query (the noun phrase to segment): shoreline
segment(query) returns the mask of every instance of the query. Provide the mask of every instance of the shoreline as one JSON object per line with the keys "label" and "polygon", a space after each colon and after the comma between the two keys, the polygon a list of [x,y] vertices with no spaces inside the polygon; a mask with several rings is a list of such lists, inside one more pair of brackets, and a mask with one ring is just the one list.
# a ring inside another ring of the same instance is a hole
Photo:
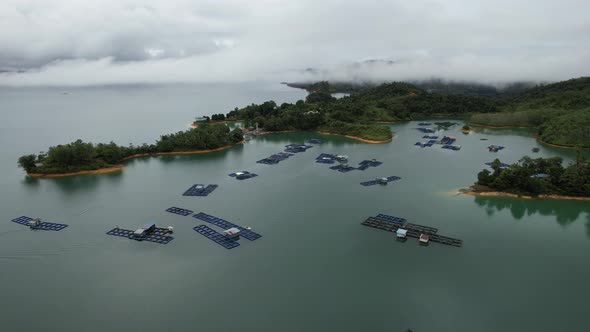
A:
{"label": "shoreline", "polygon": [[[125,166],[124,164],[119,164],[105,168],[101,168],[94,170],[84,170],[75,172],[63,173],[27,173],[27,177],[28,176],[35,178],[52,178],[72,176],[80,175],[103,174],[110,173],[122,170]],[[149,156],[172,155],[179,155],[200,154],[221,151],[230,148],[239,144],[243,144],[244,141],[242,141],[232,145],[223,146],[215,149],[199,150],[179,151],[167,152],[145,153],[132,155],[124,158],[120,161],[124,161],[140,157]]]}
{"label": "shoreline", "polygon": [[555,147],[569,149],[590,150],[590,148],[582,147],[578,147],[562,145],[550,143],[544,141],[539,137],[537,135],[536,139],[539,143],[550,146]]}
{"label": "shoreline", "polygon": [[326,135],[334,135],[346,137],[366,143],[373,144],[380,144],[387,143],[392,141],[393,137],[390,138],[386,140],[375,140],[365,139],[360,137],[348,135],[326,132],[318,131],[318,133]]}
{"label": "shoreline", "polygon": [[473,122],[469,121],[465,121],[466,124],[474,126],[487,128],[502,129],[525,129],[538,128],[535,126],[502,126],[486,125]]}
{"label": "shoreline", "polygon": [[212,121],[197,123],[194,122],[189,125],[192,128],[197,128],[201,123],[208,124],[220,124],[233,123],[242,121],[244,120],[224,120],[222,121]]}
{"label": "shoreline", "polygon": [[458,191],[464,195],[475,196],[500,197],[504,197],[524,199],[546,199],[567,200],[590,201],[590,197],[580,196],[570,196],[550,194],[551,195],[540,195],[535,197],[528,195],[520,195],[511,193],[494,191],[484,191],[486,192],[469,190],[467,191]]}

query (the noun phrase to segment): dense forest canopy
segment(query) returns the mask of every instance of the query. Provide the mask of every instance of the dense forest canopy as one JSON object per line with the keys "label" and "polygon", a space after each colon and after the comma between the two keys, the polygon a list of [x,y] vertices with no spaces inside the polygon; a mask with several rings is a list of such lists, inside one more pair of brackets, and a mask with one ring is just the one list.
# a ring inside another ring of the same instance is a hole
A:
{"label": "dense forest canopy", "polygon": [[575,196],[590,196],[590,162],[580,158],[573,164],[563,167],[561,158],[541,158],[533,159],[529,157],[524,157],[519,162],[502,169],[499,159],[494,160],[491,165],[492,171],[486,169],[478,174],[478,178],[477,185],[486,187],[494,190],[519,194],[526,194],[535,196],[543,194],[553,194]]}
{"label": "dense forest canopy", "polygon": [[19,158],[18,165],[28,173],[50,174],[76,172],[86,170],[94,170],[112,166],[120,163],[126,158],[140,154],[151,154],[158,153],[213,149],[237,143],[243,140],[242,130],[238,129],[231,130],[223,124],[212,125],[204,124],[196,128],[163,136],[154,144],[145,144],[138,146],[120,146],[112,142],[106,144],[102,143],[96,144],[84,142],[80,140],[67,144],[50,147],[46,153],[26,155]]}

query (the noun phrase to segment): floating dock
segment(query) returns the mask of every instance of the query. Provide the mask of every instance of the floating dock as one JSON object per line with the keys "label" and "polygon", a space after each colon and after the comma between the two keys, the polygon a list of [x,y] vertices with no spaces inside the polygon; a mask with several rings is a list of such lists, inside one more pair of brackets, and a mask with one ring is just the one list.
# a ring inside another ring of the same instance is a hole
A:
{"label": "floating dock", "polygon": [[123,229],[117,227],[111,230],[106,233],[108,235],[122,237],[132,239],[139,241],[144,241],[156,243],[161,244],[166,244],[173,240],[174,238],[168,235],[172,232],[168,229],[154,227],[145,231],[148,231],[139,237],[134,235],[136,234],[137,230],[135,231]]}
{"label": "floating dock", "polygon": [[31,218],[26,216],[22,216],[17,218],[11,220],[11,221],[25,226],[29,226],[31,229],[36,230],[59,231],[63,230],[65,228],[69,226],[65,224],[46,222],[42,221],[39,219]]}
{"label": "floating dock", "polygon": [[370,217],[363,221],[362,225],[384,230],[395,234],[400,229],[408,231],[404,233],[409,237],[420,239],[421,235],[428,235],[428,241],[457,247],[461,247],[463,243],[462,240],[444,236],[437,234],[438,229],[432,227],[409,223],[405,219],[381,214],[376,217]]}
{"label": "floating dock", "polygon": [[400,180],[402,178],[395,176],[389,176],[391,177],[387,177],[373,180],[359,183],[364,186],[371,186],[379,184],[386,184],[389,182]]}
{"label": "floating dock", "polygon": [[285,152],[294,153],[304,152],[308,149],[314,147],[310,145],[300,144],[290,144],[285,146],[286,149],[284,150]]}
{"label": "floating dock", "polygon": [[330,164],[334,164],[336,161],[336,155],[332,154],[321,153],[317,158],[316,156],[316,163]]}
{"label": "floating dock", "polygon": [[183,194],[183,196],[207,196],[215,190],[218,186],[213,184],[211,185],[196,184],[187,189]]}
{"label": "floating dock", "polygon": [[194,211],[181,208],[175,207],[171,207],[167,209],[164,211],[179,215],[183,216],[187,216],[193,213],[193,212]]}
{"label": "floating dock", "polygon": [[193,215],[194,218],[210,223],[219,227],[225,230],[232,228],[236,228],[240,230],[240,236],[245,238],[251,241],[253,241],[263,236],[253,231],[220,218],[200,212],[200,213]]}
{"label": "floating dock", "polygon": [[231,249],[236,247],[240,245],[236,240],[229,238],[205,225],[200,225],[193,228],[196,232],[202,235],[227,249]]}
{"label": "floating dock", "polygon": [[356,169],[356,168],[346,165],[341,164],[339,165],[329,167],[330,169],[340,171],[338,172],[344,173],[352,171]]}
{"label": "floating dock", "polygon": [[279,153],[271,155],[272,156],[257,161],[257,163],[265,164],[270,165],[277,164],[282,161],[285,160],[294,155],[293,153],[283,152],[279,152]]}

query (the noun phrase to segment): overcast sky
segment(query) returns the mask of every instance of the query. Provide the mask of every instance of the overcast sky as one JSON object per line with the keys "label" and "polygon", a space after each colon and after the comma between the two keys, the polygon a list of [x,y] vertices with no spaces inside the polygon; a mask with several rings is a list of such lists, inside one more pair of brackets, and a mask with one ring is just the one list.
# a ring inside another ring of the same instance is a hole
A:
{"label": "overcast sky", "polygon": [[[22,72],[0,74],[0,85],[82,85],[126,83],[205,82],[266,80],[285,81],[328,79],[337,80],[407,80],[437,77],[455,80],[475,80],[489,82],[520,80],[551,81],[590,75],[590,0],[479,0],[475,1],[453,0],[364,0],[360,1],[310,0],[84,0],[2,0],[0,7],[0,70]],[[371,59],[393,60],[393,64],[386,62],[362,62]]]}

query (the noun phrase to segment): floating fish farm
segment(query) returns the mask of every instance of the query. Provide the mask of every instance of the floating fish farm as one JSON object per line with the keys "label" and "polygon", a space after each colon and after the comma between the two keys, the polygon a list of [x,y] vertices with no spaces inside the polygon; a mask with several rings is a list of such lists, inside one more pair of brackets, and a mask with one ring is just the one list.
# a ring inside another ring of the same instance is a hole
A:
{"label": "floating fish farm", "polygon": [[65,224],[46,222],[42,221],[37,218],[31,218],[26,216],[22,216],[17,218],[11,220],[11,221],[25,226],[29,226],[31,229],[36,230],[59,231],[63,230],[65,228],[69,226]]}
{"label": "floating fish farm", "polygon": [[187,216],[193,213],[193,212],[194,211],[181,208],[175,207],[171,207],[167,209],[164,211],[179,215],[183,216]]}
{"label": "floating fish farm", "polygon": [[491,152],[497,152],[504,149],[506,147],[502,146],[492,145],[488,147],[488,150]]}
{"label": "floating fish farm", "polygon": [[323,144],[325,140],[317,138],[313,138],[308,140],[307,139],[306,143],[311,144]]}
{"label": "floating fish farm", "polygon": [[[418,146],[423,147],[421,148],[428,147],[432,147],[438,141],[435,139],[433,139],[426,142],[416,142],[415,145]],[[434,137],[436,137],[435,135]]]}
{"label": "floating fish farm", "polygon": [[196,232],[202,235],[227,249],[232,249],[240,245],[236,240],[227,237],[220,233],[205,225],[200,225],[193,228]]}
{"label": "floating fish farm", "polygon": [[353,167],[346,165],[341,164],[339,165],[329,167],[330,169],[340,171],[338,172],[344,173],[352,171],[357,169],[354,167]]}
{"label": "floating fish farm", "polygon": [[421,138],[428,139],[436,139],[434,140],[438,139],[438,136],[433,136],[425,135]]}
{"label": "floating fish farm", "polygon": [[183,196],[207,196],[215,190],[218,186],[213,184],[211,185],[196,184],[187,189],[183,194]]}
{"label": "floating fish farm", "polygon": [[304,152],[308,149],[314,147],[310,145],[300,144],[290,144],[285,146],[285,150],[283,151],[290,153],[295,153]]}
{"label": "floating fish farm", "polygon": [[[510,167],[510,165],[502,162],[500,162],[500,168],[506,168]],[[493,162],[488,162],[484,164],[488,166],[491,167],[492,167]]]}
{"label": "floating fish farm", "polygon": [[395,176],[392,176],[388,177],[380,178],[373,180],[359,183],[364,186],[371,186],[379,184],[386,184],[390,182],[396,181],[402,179],[399,177]]}
{"label": "floating fish farm", "polygon": [[238,180],[243,180],[259,176],[257,174],[251,173],[247,171],[239,171],[241,172],[237,172],[229,174],[230,177],[233,177],[237,179]]}
{"label": "floating fish farm", "polygon": [[316,159],[316,163],[330,164],[334,164],[336,161],[336,155],[332,154],[321,153]]}
{"label": "floating fish farm", "polygon": [[430,128],[415,128],[418,130],[422,132],[423,133],[435,133],[435,130]]}
{"label": "floating fish farm", "polygon": [[421,244],[428,244],[428,242],[433,242],[458,247],[462,247],[463,241],[459,239],[438,235],[438,229],[432,227],[409,223],[408,223],[406,219],[382,214],[380,214],[375,217],[370,217],[361,223],[363,225],[391,232],[396,234],[398,238],[402,238],[410,237],[418,239]]}
{"label": "floating fish farm", "polygon": [[459,145],[443,145],[442,148],[444,149],[448,149],[452,150],[457,151],[461,149],[461,146]]}
{"label": "floating fish farm", "polygon": [[202,212],[197,214],[193,215],[194,218],[210,223],[219,227],[225,230],[232,228],[236,228],[240,230],[240,236],[245,238],[251,241],[253,241],[261,237],[261,235],[253,231],[232,223],[223,219],[210,215],[209,215]]}
{"label": "floating fish farm", "polygon": [[161,244],[166,244],[175,239],[167,234],[172,234],[171,228],[159,228],[154,224],[148,224],[134,231],[125,229],[122,229],[117,227],[111,230],[106,233],[108,235],[122,237],[139,241],[144,241],[156,243]]}
{"label": "floating fish farm", "polygon": [[452,145],[456,140],[456,138],[451,136],[445,136],[438,142],[436,143],[440,144],[447,145]]}
{"label": "floating fish farm", "polygon": [[257,161],[257,163],[265,164],[268,165],[272,165],[277,164],[282,161],[287,159],[293,155],[292,153],[284,152],[279,152],[279,153],[271,155],[272,156]]}

